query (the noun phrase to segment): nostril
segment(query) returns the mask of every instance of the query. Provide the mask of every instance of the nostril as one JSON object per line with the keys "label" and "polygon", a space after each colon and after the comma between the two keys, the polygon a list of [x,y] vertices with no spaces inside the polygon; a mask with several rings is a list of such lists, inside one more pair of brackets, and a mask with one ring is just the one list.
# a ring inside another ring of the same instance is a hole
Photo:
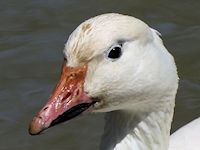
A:
{"label": "nostril", "polygon": [[43,109],[44,111],[48,109],[48,106]]}
{"label": "nostril", "polygon": [[71,92],[69,92],[63,97],[62,102],[71,96]]}

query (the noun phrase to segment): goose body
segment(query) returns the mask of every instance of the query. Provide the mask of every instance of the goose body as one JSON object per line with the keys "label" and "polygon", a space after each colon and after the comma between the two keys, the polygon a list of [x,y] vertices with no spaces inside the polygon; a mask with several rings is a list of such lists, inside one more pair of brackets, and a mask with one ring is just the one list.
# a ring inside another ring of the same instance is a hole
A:
{"label": "goose body", "polygon": [[200,145],[199,141],[200,137],[200,132],[199,134],[200,128],[200,118],[198,118],[194,120],[186,125],[182,127],[174,133],[171,135],[170,139],[169,150],[199,150]]}
{"label": "goose body", "polygon": [[[176,133],[174,133],[170,139],[170,131],[174,110],[175,102],[175,98],[178,86],[178,77],[175,63],[173,58],[164,46],[158,32],[150,27],[140,20],[133,17],[124,15],[111,13],[112,14],[104,14],[87,20],[80,25],[75,30],[70,36],[65,46],[64,53],[65,59],[60,80],[47,103],[36,116],[31,123],[29,130],[30,134],[35,135],[52,126],[70,119],[84,112],[106,112],[106,122],[104,132],[100,146],[101,150],[190,150],[196,150],[199,146],[196,138],[200,135],[196,133],[200,130],[200,121],[196,120]],[[195,145],[182,145],[188,142]],[[182,138],[184,133],[185,140]],[[196,132],[192,133],[193,129]]]}

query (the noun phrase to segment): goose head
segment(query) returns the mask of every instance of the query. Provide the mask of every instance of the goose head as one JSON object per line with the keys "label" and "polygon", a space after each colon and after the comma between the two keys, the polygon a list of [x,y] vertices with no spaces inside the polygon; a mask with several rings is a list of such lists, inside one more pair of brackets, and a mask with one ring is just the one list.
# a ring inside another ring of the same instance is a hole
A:
{"label": "goose head", "polygon": [[47,103],[31,122],[29,130],[30,134],[38,134],[49,127],[70,119],[86,111],[89,112],[106,112],[118,110],[127,110],[148,111],[159,108],[159,106],[170,100],[163,97],[173,96],[176,94],[178,78],[175,64],[173,58],[163,45],[158,32],[151,28],[140,20],[130,16],[111,13],[113,14],[104,14],[90,19],[84,22],[77,27],[70,36],[64,48],[64,62],[60,80]]}

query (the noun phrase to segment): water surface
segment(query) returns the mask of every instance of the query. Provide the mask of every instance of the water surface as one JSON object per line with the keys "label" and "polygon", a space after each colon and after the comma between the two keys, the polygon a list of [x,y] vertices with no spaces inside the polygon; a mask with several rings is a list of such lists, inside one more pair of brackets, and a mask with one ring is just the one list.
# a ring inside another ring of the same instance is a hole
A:
{"label": "water surface", "polygon": [[1,0],[0,5],[0,106],[0,150],[62,150],[93,150],[98,147],[104,124],[103,115],[91,115],[78,118],[67,123],[56,127],[41,135],[33,137],[29,135],[27,131],[28,125],[33,116],[42,106],[46,101],[59,76],[61,64],[63,60],[62,51],[65,43],[69,35],[76,27],[80,23],[86,19],[96,15],[108,12],[117,12],[132,15],[143,20],[152,27],[160,31],[166,47],[174,55],[178,68],[180,79],[180,85],[176,101],[175,117],[172,127],[172,132],[181,126],[200,115],[200,43],[200,1],[188,0],[177,1],[157,0],[153,1],[145,0],[100,0],[82,0],[75,0],[71,1],[67,0],[62,0],[58,1],[52,0],[47,1],[41,0],[36,0],[32,1],[22,0],[18,1],[14,0]]}

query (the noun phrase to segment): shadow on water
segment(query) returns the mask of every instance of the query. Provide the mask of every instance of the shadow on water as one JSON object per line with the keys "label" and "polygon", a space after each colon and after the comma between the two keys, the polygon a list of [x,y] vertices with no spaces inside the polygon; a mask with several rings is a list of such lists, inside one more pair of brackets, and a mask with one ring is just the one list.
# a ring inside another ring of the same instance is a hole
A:
{"label": "shadow on water", "polygon": [[199,49],[200,33],[200,1],[179,1],[177,0],[171,1],[126,0],[116,0],[115,2],[110,0],[96,0],[98,1],[87,0],[83,1],[79,0],[69,1],[63,0],[59,1],[49,0],[48,2],[39,0],[31,1],[20,0],[22,1],[7,0],[0,2],[1,13],[0,14],[1,21],[0,26],[0,110],[0,150],[14,150],[18,149],[23,150],[42,150],[46,149],[51,150],[73,149],[80,150],[92,150],[98,147],[101,134],[103,130],[103,115],[91,115],[78,118],[67,123],[54,128],[49,132],[36,137],[29,136],[27,130],[28,124],[35,112],[40,109],[47,99],[59,76],[61,63],[63,59],[62,50],[69,35],[79,23],[86,19],[101,13],[110,12],[117,12],[132,15],[141,19],[148,23],[148,24],[162,33],[165,45],[175,57],[178,67],[180,78],[180,85],[177,97],[175,115],[172,132],[184,124],[200,115],[200,63],[199,59],[200,53]]}

